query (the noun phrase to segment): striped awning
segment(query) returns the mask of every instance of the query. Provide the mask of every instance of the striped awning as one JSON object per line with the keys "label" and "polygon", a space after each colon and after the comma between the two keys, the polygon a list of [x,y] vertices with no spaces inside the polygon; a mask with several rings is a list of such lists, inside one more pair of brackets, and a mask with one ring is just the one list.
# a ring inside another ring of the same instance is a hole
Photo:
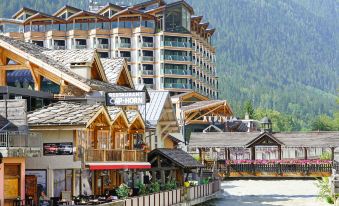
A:
{"label": "striped awning", "polygon": [[151,168],[151,164],[148,162],[101,162],[99,163],[86,163],[86,166],[88,166],[90,170],[113,170],[130,169],[149,169]]}

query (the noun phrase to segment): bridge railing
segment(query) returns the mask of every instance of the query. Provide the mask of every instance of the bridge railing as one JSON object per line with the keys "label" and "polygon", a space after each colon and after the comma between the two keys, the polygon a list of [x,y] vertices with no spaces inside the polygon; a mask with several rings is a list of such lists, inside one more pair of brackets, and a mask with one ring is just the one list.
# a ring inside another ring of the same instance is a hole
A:
{"label": "bridge railing", "polygon": [[267,174],[276,175],[293,174],[297,174],[300,176],[310,176],[314,175],[316,176],[320,174],[326,174],[330,175],[334,167],[339,167],[339,165],[330,161],[298,161],[289,163],[287,162],[276,162],[272,163],[272,162],[263,163],[253,162],[249,161],[245,163],[232,163],[224,161],[217,161],[213,162],[209,161],[205,161],[205,170],[209,171],[216,170],[220,172],[224,172],[227,176],[231,176],[236,173],[241,174],[256,175]]}

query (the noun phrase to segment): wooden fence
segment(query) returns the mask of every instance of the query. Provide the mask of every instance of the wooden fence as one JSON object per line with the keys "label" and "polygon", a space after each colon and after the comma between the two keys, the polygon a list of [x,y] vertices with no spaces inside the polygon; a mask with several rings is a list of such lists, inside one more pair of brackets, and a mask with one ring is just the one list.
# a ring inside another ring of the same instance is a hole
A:
{"label": "wooden fence", "polygon": [[205,185],[201,185],[187,188],[179,188],[175,190],[165,191],[148,195],[130,198],[125,200],[125,206],[169,206],[185,202],[196,200],[200,198],[207,197],[216,193],[220,190],[220,181],[215,181]]}

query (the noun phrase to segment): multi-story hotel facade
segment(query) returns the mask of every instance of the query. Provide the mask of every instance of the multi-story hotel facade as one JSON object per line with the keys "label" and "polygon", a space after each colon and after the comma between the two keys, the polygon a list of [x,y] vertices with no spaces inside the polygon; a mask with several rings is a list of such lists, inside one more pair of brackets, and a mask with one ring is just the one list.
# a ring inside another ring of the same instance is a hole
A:
{"label": "multi-story hotel facade", "polygon": [[0,33],[13,38],[19,39],[52,49],[96,49],[102,58],[125,57],[135,85],[143,85],[156,90],[168,90],[173,95],[193,91],[197,92],[212,99],[218,99],[218,80],[216,76],[216,58],[215,49],[212,44],[212,37],[215,30],[208,28],[209,24],[202,21],[202,16],[194,16],[193,8],[184,1],[180,1],[166,4],[163,0],[153,0],[127,7],[109,4],[94,12],[85,11],[69,6],[65,6],[52,14],[47,14],[27,8],[22,8],[9,19],[0,19]]}

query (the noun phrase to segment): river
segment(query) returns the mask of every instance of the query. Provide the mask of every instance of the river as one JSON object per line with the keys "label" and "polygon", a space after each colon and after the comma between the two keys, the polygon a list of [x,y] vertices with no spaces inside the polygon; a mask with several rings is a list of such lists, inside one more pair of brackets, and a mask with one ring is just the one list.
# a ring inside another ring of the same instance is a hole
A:
{"label": "river", "polygon": [[223,198],[201,204],[201,206],[331,206],[323,201],[317,199],[318,189],[316,186],[316,180],[235,180],[231,181],[225,181],[221,184],[224,191]]}

